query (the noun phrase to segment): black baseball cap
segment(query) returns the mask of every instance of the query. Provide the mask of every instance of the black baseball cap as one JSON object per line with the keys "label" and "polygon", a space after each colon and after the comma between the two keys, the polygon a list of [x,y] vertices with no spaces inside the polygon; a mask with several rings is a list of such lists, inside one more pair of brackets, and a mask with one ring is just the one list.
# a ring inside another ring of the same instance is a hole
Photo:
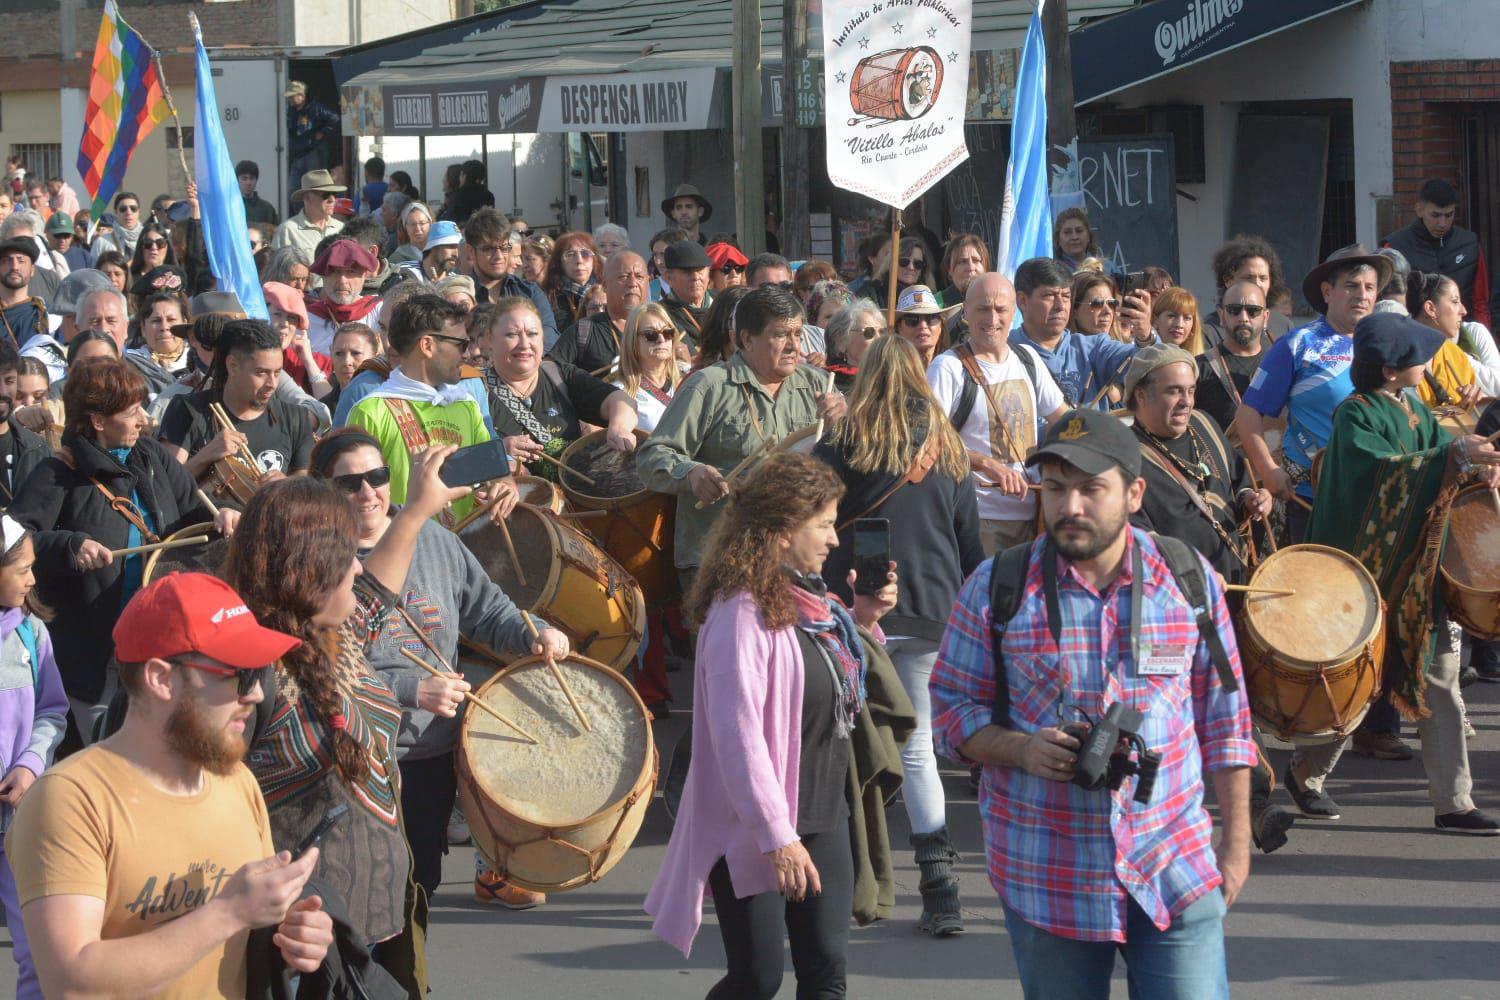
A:
{"label": "black baseball cap", "polygon": [[1353,338],[1353,357],[1354,361],[1401,369],[1430,362],[1446,339],[1443,333],[1406,316],[1395,313],[1376,313],[1362,319],[1356,326]]}
{"label": "black baseball cap", "polygon": [[1037,466],[1044,457],[1052,457],[1076,467],[1089,475],[1100,475],[1116,466],[1123,470],[1128,481],[1139,478],[1141,469],[1141,449],[1135,434],[1119,419],[1107,413],[1091,409],[1074,409],[1064,413],[1048,430],[1043,442],[1027,459],[1027,467]]}

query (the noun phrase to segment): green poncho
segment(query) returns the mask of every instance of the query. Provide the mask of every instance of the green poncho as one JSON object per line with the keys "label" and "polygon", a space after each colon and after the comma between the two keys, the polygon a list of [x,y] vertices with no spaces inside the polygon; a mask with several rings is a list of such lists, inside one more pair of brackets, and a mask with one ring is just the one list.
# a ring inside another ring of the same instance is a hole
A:
{"label": "green poncho", "polygon": [[1408,717],[1424,716],[1425,675],[1434,651],[1434,628],[1442,624],[1444,613],[1435,585],[1453,491],[1443,489],[1458,479],[1450,460],[1452,436],[1438,424],[1428,408],[1408,394],[1415,427],[1402,407],[1381,393],[1352,394],[1335,411],[1331,436],[1323,458],[1307,541],[1337,548],[1355,556],[1375,577],[1387,606],[1386,679],[1396,705]]}

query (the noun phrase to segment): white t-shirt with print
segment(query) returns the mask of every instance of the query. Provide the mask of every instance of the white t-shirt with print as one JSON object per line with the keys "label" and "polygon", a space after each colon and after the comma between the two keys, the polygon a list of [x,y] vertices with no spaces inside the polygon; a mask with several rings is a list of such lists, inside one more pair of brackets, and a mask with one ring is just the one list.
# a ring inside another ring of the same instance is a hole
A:
{"label": "white t-shirt with print", "polygon": [[[1025,474],[1024,458],[1036,446],[1039,419],[1065,405],[1063,395],[1043,362],[1033,351],[1035,390],[1016,351],[1030,348],[1010,345],[1005,361],[998,365],[975,357],[988,385],[993,387],[989,393],[977,391],[972,409],[958,434],[967,451],[991,456]],[[927,370],[927,379],[945,413],[953,415],[969,379],[958,356],[950,350],[936,357]],[[970,476],[975,485],[979,517],[986,520],[1029,520],[1035,517],[1036,501],[1032,494],[1019,498],[1003,495],[1000,490],[979,485],[977,476]],[[1004,422],[1004,431],[986,396],[992,396]],[[1008,454],[1011,441],[1020,454]]]}

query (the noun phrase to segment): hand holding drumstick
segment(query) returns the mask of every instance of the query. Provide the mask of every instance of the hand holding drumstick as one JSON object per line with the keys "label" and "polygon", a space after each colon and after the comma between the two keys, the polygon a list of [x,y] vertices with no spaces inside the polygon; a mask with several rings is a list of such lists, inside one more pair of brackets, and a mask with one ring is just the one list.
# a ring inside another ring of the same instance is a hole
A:
{"label": "hand holding drumstick", "polygon": [[549,669],[559,685],[585,731],[592,731],[592,727],[577,701],[566,679],[557,666],[556,661],[557,656],[567,656],[569,649],[567,637],[559,631],[551,628],[540,631],[529,613],[522,611],[523,620],[535,639],[534,652],[538,655],[544,655]]}

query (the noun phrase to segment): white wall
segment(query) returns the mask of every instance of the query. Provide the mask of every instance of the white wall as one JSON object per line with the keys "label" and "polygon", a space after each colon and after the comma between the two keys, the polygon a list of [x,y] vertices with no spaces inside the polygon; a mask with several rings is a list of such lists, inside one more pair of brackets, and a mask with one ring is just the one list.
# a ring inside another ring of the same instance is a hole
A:
{"label": "white wall", "polygon": [[1492,59],[1500,52],[1500,4],[1492,0],[1379,0],[1387,17],[1390,59],[1396,61],[1443,59]]}
{"label": "white wall", "polygon": [[320,0],[320,2],[298,2],[293,5],[293,45],[299,47],[342,46],[367,42],[444,22],[453,17],[450,0]]}
{"label": "white wall", "polygon": [[[1354,112],[1356,238],[1370,246],[1376,241],[1376,196],[1389,196],[1392,186],[1391,108],[1387,59],[1387,0],[1376,0],[1376,4],[1345,9],[1115,95],[1111,100],[1125,107],[1168,103],[1201,104],[1204,108],[1206,183],[1178,185],[1198,201],[1178,197],[1180,282],[1203,301],[1211,301],[1215,288],[1210,266],[1211,254],[1228,234],[1237,117],[1243,102],[1351,99]],[[1448,0],[1426,0],[1426,6],[1480,6]],[[1421,0],[1388,0],[1408,7]]]}

